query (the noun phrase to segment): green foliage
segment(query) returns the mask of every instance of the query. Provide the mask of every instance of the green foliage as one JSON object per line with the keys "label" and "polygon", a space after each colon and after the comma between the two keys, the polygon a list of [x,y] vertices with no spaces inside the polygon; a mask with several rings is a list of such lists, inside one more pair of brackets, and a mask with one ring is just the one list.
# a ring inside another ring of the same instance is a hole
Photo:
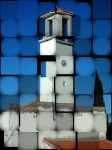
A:
{"label": "green foliage", "polygon": [[103,89],[101,81],[97,72],[96,71],[95,77],[94,90],[94,106],[105,107],[105,105],[103,99]]}

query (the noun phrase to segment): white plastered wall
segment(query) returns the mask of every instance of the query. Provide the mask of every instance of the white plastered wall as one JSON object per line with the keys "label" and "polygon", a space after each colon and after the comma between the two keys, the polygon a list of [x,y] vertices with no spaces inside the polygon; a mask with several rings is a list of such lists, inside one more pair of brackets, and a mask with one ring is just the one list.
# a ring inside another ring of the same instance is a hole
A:
{"label": "white plastered wall", "polygon": [[107,127],[106,122],[107,122],[106,118],[106,114],[98,114],[94,115],[94,121],[93,126],[94,124],[94,130],[97,132],[106,132],[107,131]]}
{"label": "white plastered wall", "polygon": [[83,113],[82,112],[80,113],[75,113],[74,116],[74,128],[76,132],[92,132],[93,130],[93,123],[94,121],[93,114],[88,112],[86,113],[87,112]]}
{"label": "white plastered wall", "polygon": [[56,40],[54,37],[53,39],[40,43],[40,55],[55,55],[56,51]]}
{"label": "white plastered wall", "polygon": [[46,63],[46,77],[55,77],[56,75],[56,62],[51,62],[53,61],[49,62],[51,61],[47,62]]}
{"label": "white plastered wall", "polygon": [[74,103],[74,96],[71,94],[60,94],[56,96],[56,103]]}
{"label": "white plastered wall", "polygon": [[[73,56],[57,56],[56,59],[56,70],[57,74],[73,74],[74,72],[74,63]],[[66,66],[63,67],[61,63],[62,60],[66,61]]]}
{"label": "white plastered wall", "polygon": [[19,125],[19,114],[18,113],[13,111],[10,112],[6,111],[8,112],[3,112],[0,117],[0,126],[2,130],[14,130],[18,129]]}
{"label": "white plastered wall", "polygon": [[56,122],[54,119],[53,114],[53,112],[51,111],[47,112],[46,111],[42,112],[38,112],[40,113],[37,115],[37,123],[36,121],[37,126],[37,130],[39,130],[39,132],[43,130],[55,130]]}
{"label": "white plastered wall", "polygon": [[107,128],[106,123],[106,114],[101,114],[100,115],[98,114],[93,115],[95,114],[88,112],[83,113],[85,112],[77,112],[79,113],[75,113],[74,118],[74,128],[76,132],[99,132],[101,136],[102,135],[106,135],[105,134]]}
{"label": "white plastered wall", "polygon": [[73,47],[69,45],[65,44],[67,45],[60,43],[56,43],[56,56],[72,56],[73,54],[72,49]]}
{"label": "white plastered wall", "polygon": [[40,94],[53,94],[54,92],[54,78],[52,77],[40,77]]}
{"label": "white plastered wall", "polygon": [[28,113],[30,112],[22,112],[20,115],[20,132],[37,132],[36,127],[36,114],[34,112]]}
{"label": "white plastered wall", "polygon": [[66,77],[62,76],[64,77],[56,77],[56,94],[73,94],[73,77]]}
{"label": "white plastered wall", "polygon": [[40,101],[43,102],[55,102],[55,94],[41,94],[40,97]]}
{"label": "white plastered wall", "polygon": [[14,130],[9,130],[11,131],[4,131],[4,143],[5,147],[18,147],[18,131],[16,130],[12,131]]}
{"label": "white plastered wall", "polygon": [[56,38],[52,38],[52,39],[45,38],[44,40],[46,41],[41,42],[40,45],[40,55],[49,55],[64,56],[72,56],[73,54],[72,50],[73,48],[73,47],[67,44],[60,43],[56,41]]}

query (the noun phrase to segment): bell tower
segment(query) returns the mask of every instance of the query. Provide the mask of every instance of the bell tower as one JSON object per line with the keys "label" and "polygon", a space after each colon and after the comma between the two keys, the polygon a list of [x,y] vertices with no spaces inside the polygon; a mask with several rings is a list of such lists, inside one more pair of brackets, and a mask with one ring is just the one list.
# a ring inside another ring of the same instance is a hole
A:
{"label": "bell tower", "polygon": [[62,9],[57,6],[55,10],[51,10],[51,11],[41,16],[42,19],[45,19],[45,37],[54,36],[71,36],[72,34],[72,19],[73,13],[69,11],[65,10]]}
{"label": "bell tower", "polygon": [[54,55],[59,56],[63,55],[68,56],[72,56],[72,50],[73,42],[71,42],[72,30],[72,17],[74,16],[73,12],[68,11],[60,8],[57,6],[55,10],[51,10],[51,11],[45,14],[40,17],[41,19],[45,19],[45,35],[42,40],[39,40],[40,44],[40,55]]}
{"label": "bell tower", "polygon": [[[43,57],[47,60],[44,60],[44,67],[45,75],[40,77],[40,103],[41,101],[48,102],[52,102],[56,100],[56,102],[63,103],[72,103],[73,107],[74,107],[73,85],[74,65],[73,48],[74,42],[73,44],[72,27],[72,19],[74,15],[73,12],[68,11],[61,8],[57,6],[55,9],[48,12],[40,17],[41,19],[45,19],[45,35],[40,41],[39,39],[40,47],[40,57]],[[52,61],[51,58],[55,58]]]}

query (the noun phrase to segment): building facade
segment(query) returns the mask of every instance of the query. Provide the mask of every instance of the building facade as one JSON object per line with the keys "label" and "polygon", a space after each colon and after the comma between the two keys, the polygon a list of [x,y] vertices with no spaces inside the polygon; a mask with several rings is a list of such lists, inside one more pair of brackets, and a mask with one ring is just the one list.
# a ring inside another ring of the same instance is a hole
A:
{"label": "building facade", "polygon": [[[49,143],[52,144],[52,147],[56,147],[56,145],[54,146],[52,142],[53,137],[54,139],[64,138],[65,139],[72,138],[71,142],[75,141],[76,137],[76,132],[80,134],[79,139],[83,139],[86,137],[91,139],[95,139],[99,140],[101,139],[106,140],[107,124],[107,120],[106,116],[105,105],[103,101],[103,90],[99,76],[96,71],[95,73],[94,96],[94,102],[93,107],[88,107],[80,106],[82,107],[75,106],[74,85],[74,62],[73,49],[74,41],[75,37],[72,36],[72,18],[76,16],[72,12],[56,7],[56,9],[49,12],[41,16],[42,19],[45,19],[45,35],[43,39],[39,40],[40,46],[40,85],[39,94],[37,97],[37,99],[21,106],[20,107],[20,124],[16,125],[14,129],[20,132],[20,135],[17,131],[19,138],[21,133],[39,133],[39,148],[51,149]],[[12,123],[15,120],[11,119]],[[52,138],[49,140],[45,138]],[[10,137],[12,133],[9,133]],[[8,127],[9,128],[11,122]],[[8,133],[5,134],[8,135]]]}

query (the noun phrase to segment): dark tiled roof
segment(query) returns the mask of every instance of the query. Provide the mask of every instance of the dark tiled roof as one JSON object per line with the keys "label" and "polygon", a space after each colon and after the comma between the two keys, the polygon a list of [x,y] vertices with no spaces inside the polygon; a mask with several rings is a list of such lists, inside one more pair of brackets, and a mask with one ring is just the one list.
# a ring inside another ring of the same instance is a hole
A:
{"label": "dark tiled roof", "polygon": [[[66,111],[66,109],[73,110],[74,110],[74,103],[56,103],[56,106],[55,105],[54,101],[53,103],[51,102],[41,102],[38,100],[33,100],[35,101],[31,101],[23,105],[19,106],[19,104],[11,104],[6,108],[6,112],[8,110],[14,110],[19,111],[20,108],[20,111],[37,111],[38,107],[40,110],[40,108],[45,109],[51,109],[53,105],[55,107],[56,107],[56,109],[56,110],[61,111]],[[96,108],[94,109],[93,107],[83,106],[76,106],[75,108],[76,112],[93,112],[93,109],[99,111],[103,111],[104,109],[105,108],[101,108],[99,107],[100,108]]]}
{"label": "dark tiled roof", "polygon": [[[39,108],[48,109],[52,108],[52,106],[55,106],[55,103],[49,102],[39,102],[38,100],[34,100],[34,101],[29,102],[23,105],[19,106],[19,104],[11,104],[5,109],[8,110],[14,110],[19,111],[19,109],[22,111],[36,111],[38,107]],[[72,110],[74,109],[74,103],[56,103],[56,109],[59,110],[69,109]],[[91,107],[82,107],[78,106],[80,107],[76,107],[76,112],[90,112],[94,109]]]}
{"label": "dark tiled roof", "polygon": [[57,110],[66,109],[74,110],[74,103],[58,103],[57,102],[56,107]]}
{"label": "dark tiled roof", "polygon": [[3,111],[8,111],[12,110],[17,111],[29,111],[27,112],[33,111],[37,111],[37,100],[33,100],[35,101],[31,101],[25,104],[20,106],[19,104],[9,104],[8,107]]}
{"label": "dark tiled roof", "polygon": [[[56,103],[56,108],[59,109],[65,109],[63,108],[73,109],[74,107],[74,103]],[[37,103],[38,107],[48,108],[52,108],[50,107],[55,106],[55,103],[53,102],[54,103],[50,102],[39,102]]]}
{"label": "dark tiled roof", "polygon": [[[78,141],[77,147],[78,145],[78,150],[84,150],[82,149],[87,150],[92,150],[107,149],[112,149],[112,142],[111,142],[107,140],[101,140],[97,141]],[[76,148],[76,143],[74,139],[54,139],[44,138],[44,142],[53,148],[55,147],[55,148],[63,150],[66,149],[72,150]]]}
{"label": "dark tiled roof", "polygon": [[6,106],[6,109],[3,111],[12,111],[10,110],[19,111],[20,109],[20,108],[19,104],[9,104],[7,108]]}
{"label": "dark tiled roof", "polygon": [[20,108],[30,108],[28,107],[33,108],[37,108],[37,100],[33,100],[35,101],[31,101],[27,103],[20,106]]}
{"label": "dark tiled roof", "polygon": [[35,101],[32,101],[20,106],[20,110],[23,111],[30,112],[34,111],[32,112],[37,111],[37,100],[33,100]]}
{"label": "dark tiled roof", "polygon": [[105,111],[105,107],[94,107],[93,110],[96,111],[100,111],[98,112]]}
{"label": "dark tiled roof", "polygon": [[93,107],[85,106],[76,106],[76,112],[92,112],[93,111]]}
{"label": "dark tiled roof", "polygon": [[[56,108],[57,110],[68,109],[73,110],[74,108],[74,103],[56,103]],[[93,107],[79,106],[76,107],[76,112],[92,112],[93,111]],[[51,108],[52,106],[52,102],[39,102],[37,103],[38,107],[45,108]],[[55,103],[54,104],[55,106]]]}

